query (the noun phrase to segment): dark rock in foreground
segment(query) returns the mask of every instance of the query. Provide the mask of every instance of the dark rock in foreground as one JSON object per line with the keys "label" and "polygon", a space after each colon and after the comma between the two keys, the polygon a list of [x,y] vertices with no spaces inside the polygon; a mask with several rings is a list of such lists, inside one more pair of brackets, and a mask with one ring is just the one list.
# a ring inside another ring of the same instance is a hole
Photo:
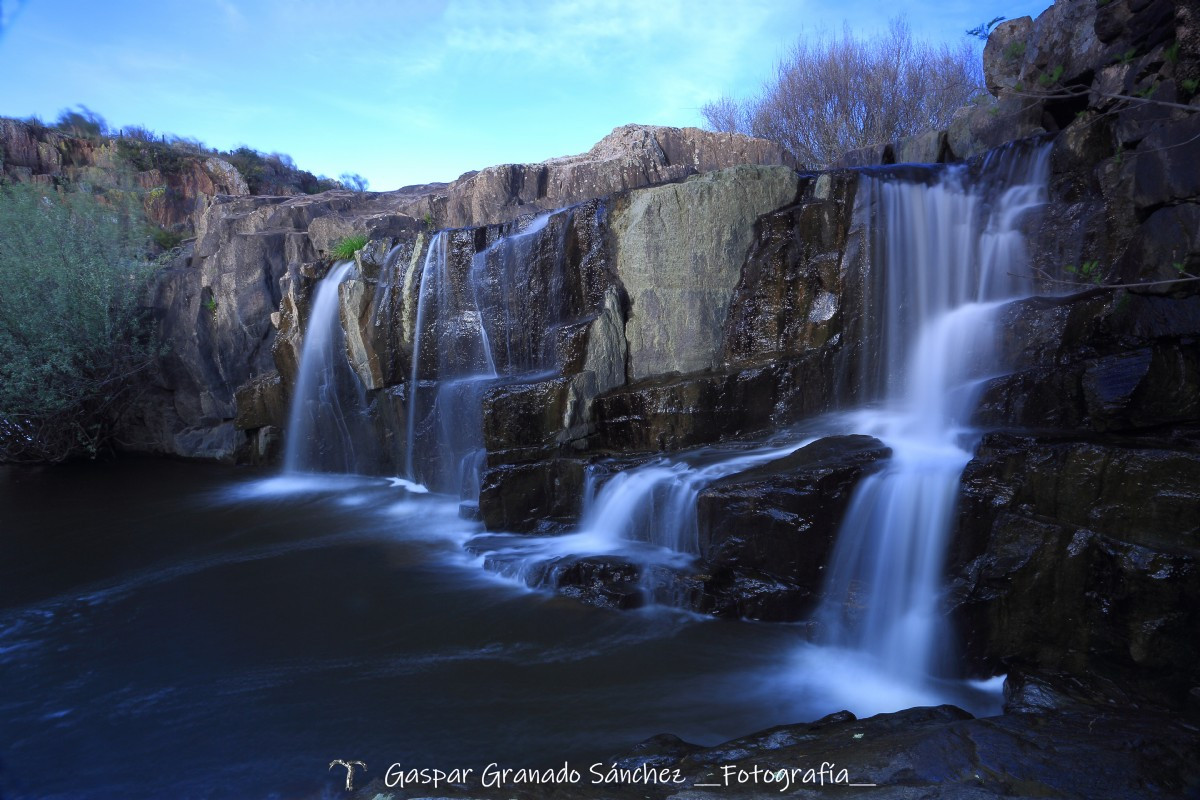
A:
{"label": "dark rock in foreground", "polygon": [[582,798],[680,800],[691,798],[862,797],[883,800],[1018,798],[1125,799],[1195,797],[1200,789],[1200,727],[1193,721],[1152,711],[1113,707],[1077,705],[977,719],[957,707],[943,706],[910,709],[859,720],[845,710],[813,722],[778,727],[710,747],[695,746],[670,735],[655,736],[622,755],[597,761],[600,777],[614,769],[627,770],[632,782],[598,783],[591,764],[572,764],[579,781],[545,785],[468,786],[390,790],[377,778],[357,796],[361,798]]}

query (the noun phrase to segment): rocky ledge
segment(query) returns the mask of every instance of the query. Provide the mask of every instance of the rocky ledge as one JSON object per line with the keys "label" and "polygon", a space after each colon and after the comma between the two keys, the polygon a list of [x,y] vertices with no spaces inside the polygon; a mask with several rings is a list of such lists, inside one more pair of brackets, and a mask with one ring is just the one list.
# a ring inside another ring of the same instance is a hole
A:
{"label": "rocky ledge", "polygon": [[420,797],[614,800],[698,800],[702,798],[876,798],[884,800],[1027,798],[1070,800],[1144,800],[1195,797],[1200,793],[1200,717],[1173,715],[1129,705],[1099,704],[1080,696],[1095,697],[1096,691],[1062,675],[1013,675],[1006,684],[1006,714],[978,719],[955,706],[920,707],[859,719],[845,710],[812,722],[780,726],[706,748],[667,734],[652,737],[623,754],[569,766],[576,771],[563,782],[494,785],[494,775],[484,785],[479,764],[470,779],[456,785],[402,787],[378,777],[356,795],[363,800],[403,800]]}

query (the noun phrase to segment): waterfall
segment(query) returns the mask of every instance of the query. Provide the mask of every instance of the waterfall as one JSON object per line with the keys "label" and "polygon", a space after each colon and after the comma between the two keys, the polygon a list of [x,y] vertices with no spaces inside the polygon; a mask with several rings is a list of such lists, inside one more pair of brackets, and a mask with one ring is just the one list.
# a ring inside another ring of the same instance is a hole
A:
{"label": "waterfall", "polygon": [[560,570],[581,556],[611,556],[639,567],[640,577],[639,591],[644,601],[679,606],[680,599],[657,585],[655,565],[678,570],[693,566],[700,553],[697,500],[702,490],[718,479],[788,455],[808,443],[810,439],[784,445],[770,444],[753,448],[724,446],[704,449],[677,460],[659,459],[611,474],[603,464],[590,467],[585,478],[583,516],[576,532],[557,536],[537,537],[489,534],[478,537],[468,546],[489,569],[532,586],[557,587]]}
{"label": "waterfall", "polygon": [[348,362],[345,352],[345,336],[339,316],[339,286],[352,273],[354,262],[343,262],[334,265],[316,287],[305,330],[300,360],[289,413],[284,462],[285,472],[331,472],[350,473],[363,470],[364,460],[374,451],[366,413],[366,400],[364,388]]}
{"label": "waterfall", "polygon": [[690,556],[700,556],[698,523],[696,511],[699,494],[714,481],[788,455],[812,440],[782,446],[770,446],[732,453],[722,450],[703,453],[707,458],[700,464],[662,459],[614,474],[597,492],[595,469],[589,471],[580,530],[617,546],[625,543],[640,542]]}
{"label": "waterfall", "polygon": [[932,184],[864,176],[858,201],[871,209],[872,265],[863,296],[862,340],[861,379],[866,396],[878,398],[878,404],[851,414],[856,430],[880,437],[894,453],[884,470],[865,479],[857,488],[839,532],[826,583],[825,600],[820,612],[826,642],[872,657],[890,675],[915,684],[951,671],[954,650],[941,607],[942,571],[961,475],[979,438],[969,425],[981,381],[1002,370],[996,356],[995,312],[1004,302],[1017,298],[1030,287],[1020,276],[1029,273],[1021,227],[1030,211],[1046,201],[1048,148],[1041,146],[1030,157],[1010,149],[995,152],[982,167],[993,183],[968,184],[966,167],[950,167]]}
{"label": "waterfall", "polygon": [[[537,216],[520,231],[500,238],[477,252],[475,230],[440,231],[431,242],[422,267],[418,295],[408,399],[404,469],[408,478],[470,502],[478,499],[485,450],[482,423],[482,407],[486,393],[497,386],[533,380],[553,374],[556,367],[555,331],[565,317],[562,296],[563,242],[570,218],[570,211]],[[552,217],[560,216],[554,231],[548,231]]]}

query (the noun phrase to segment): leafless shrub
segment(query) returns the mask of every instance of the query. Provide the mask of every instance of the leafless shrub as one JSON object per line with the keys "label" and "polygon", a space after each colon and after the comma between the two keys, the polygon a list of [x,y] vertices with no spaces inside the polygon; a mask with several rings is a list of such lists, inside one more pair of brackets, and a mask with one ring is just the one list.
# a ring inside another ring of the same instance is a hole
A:
{"label": "leafless shrub", "polygon": [[889,142],[948,125],[954,112],[984,89],[980,57],[970,42],[937,47],[915,41],[904,19],[894,19],[887,34],[873,39],[858,39],[846,27],[840,37],[801,38],[777,66],[758,97],[742,101],[724,96],[700,109],[710,129],[746,133],[779,142],[808,167],[825,167],[848,150]]}

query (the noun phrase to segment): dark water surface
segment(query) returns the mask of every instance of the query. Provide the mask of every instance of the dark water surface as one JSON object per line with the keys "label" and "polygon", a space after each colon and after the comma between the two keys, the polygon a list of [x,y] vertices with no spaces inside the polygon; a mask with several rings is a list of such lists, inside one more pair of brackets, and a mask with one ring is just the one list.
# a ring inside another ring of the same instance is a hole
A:
{"label": "dark water surface", "polygon": [[457,517],[456,504],[431,495],[413,495],[383,479],[326,478],[306,489],[244,469],[140,459],[113,464],[0,470],[0,798],[243,798],[339,796],[345,771],[326,771],[335,758],[364,760],[376,778],[394,761],[415,767],[553,766],[588,765],[661,731],[709,744],[771,725],[811,718],[829,711],[829,700],[796,691],[789,679],[799,635],[794,627],[703,621],[675,611],[609,612],[517,587],[481,570],[460,547],[480,527]]}

